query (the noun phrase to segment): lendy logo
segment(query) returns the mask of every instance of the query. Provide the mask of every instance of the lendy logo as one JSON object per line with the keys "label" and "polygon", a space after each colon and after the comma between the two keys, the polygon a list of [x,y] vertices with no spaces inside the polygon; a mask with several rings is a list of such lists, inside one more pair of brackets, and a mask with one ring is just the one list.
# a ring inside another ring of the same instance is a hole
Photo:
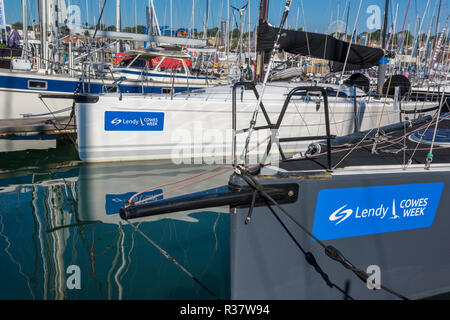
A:
{"label": "lendy logo", "polygon": [[313,233],[319,240],[327,240],[408,230],[427,228],[433,225],[444,187],[444,183],[432,183],[395,185],[321,190],[318,195],[313,228]]}
{"label": "lendy logo", "polygon": [[352,215],[353,211],[352,209],[348,209],[343,211],[341,211],[347,207],[347,205],[345,205],[334,212],[329,218],[329,220],[333,222],[337,221],[339,221],[335,224],[338,225],[347,219]]}
{"label": "lendy logo", "polygon": [[105,131],[164,131],[164,113],[152,112],[132,112],[110,111],[105,111]]}
{"label": "lendy logo", "polygon": [[[429,199],[427,198],[421,198],[417,199],[407,199],[399,201],[399,209],[396,208],[396,200],[394,199],[392,203],[392,208],[383,204],[380,205],[374,208],[363,208],[359,206],[354,210],[350,209],[344,210],[348,205],[343,206],[331,214],[329,219],[332,223],[337,221],[336,225],[338,225],[346,220],[354,213],[354,219],[361,219],[376,218],[383,219],[388,216],[392,219],[407,218],[421,216],[425,215],[425,211],[428,205]],[[400,216],[396,213],[398,212],[403,215]]]}
{"label": "lendy logo", "polygon": [[116,118],[110,122],[112,123],[110,124],[116,125],[116,126],[120,124],[122,121],[121,119],[117,118]]}

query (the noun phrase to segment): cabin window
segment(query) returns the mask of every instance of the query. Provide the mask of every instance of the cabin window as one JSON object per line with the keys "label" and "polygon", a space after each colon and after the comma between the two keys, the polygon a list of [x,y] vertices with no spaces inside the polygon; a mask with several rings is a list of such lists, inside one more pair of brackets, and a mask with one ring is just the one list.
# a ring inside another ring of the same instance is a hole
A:
{"label": "cabin window", "polygon": [[28,88],[30,89],[47,90],[48,86],[48,85],[47,81],[31,80],[29,80],[28,83]]}
{"label": "cabin window", "polygon": [[171,94],[173,92],[173,88],[162,88],[162,94]]}
{"label": "cabin window", "polygon": [[[337,96],[340,98],[349,98],[348,93],[341,89],[337,90],[334,88],[328,87],[324,88],[326,89],[328,97],[337,97]],[[308,94],[310,95],[314,95],[315,93],[313,94]],[[338,96],[338,92],[339,92],[339,96]]]}
{"label": "cabin window", "polygon": [[184,67],[181,67],[176,69],[176,73],[181,74],[185,74],[186,73]]}
{"label": "cabin window", "polygon": [[161,67],[157,69],[159,72],[163,72],[167,74],[169,76],[173,74],[186,74],[184,67],[180,67],[168,68]]}
{"label": "cabin window", "polygon": [[140,59],[136,59],[130,66],[130,68],[141,69],[147,68],[150,66],[145,62],[148,60]]}
{"label": "cabin window", "polygon": [[129,66],[132,61],[133,63],[133,59],[127,58],[129,59],[125,58],[119,63],[118,67],[123,68],[125,68]]}

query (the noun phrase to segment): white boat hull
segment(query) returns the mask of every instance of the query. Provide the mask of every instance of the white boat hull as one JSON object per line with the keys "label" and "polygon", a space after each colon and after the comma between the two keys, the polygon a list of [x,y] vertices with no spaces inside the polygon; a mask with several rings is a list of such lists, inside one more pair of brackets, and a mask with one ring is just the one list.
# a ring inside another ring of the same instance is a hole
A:
{"label": "white boat hull", "polygon": [[[80,158],[86,162],[97,162],[169,159],[176,163],[224,163],[224,157],[231,161],[232,145],[232,111],[231,86],[213,88],[197,94],[187,95],[177,95],[173,98],[153,95],[145,96],[132,96],[102,95],[96,103],[76,103],[76,112],[78,136],[78,147]],[[323,102],[319,109],[316,98],[294,97],[291,105],[288,109],[279,133],[279,137],[301,137],[326,135]],[[360,114],[359,129],[365,130],[398,122],[401,114],[395,108],[393,100],[373,100],[367,103],[367,98],[361,98],[358,103]],[[329,99],[331,132],[339,136],[355,132],[354,112],[354,103],[352,98],[330,98]],[[271,122],[275,124],[283,105],[285,96],[294,87],[293,83],[283,86],[274,86],[267,88],[264,97],[264,104]],[[248,128],[257,102],[252,91],[243,91],[242,102],[238,88],[237,117],[237,130]],[[263,130],[254,132],[249,149],[251,156],[262,155],[266,149],[269,130]],[[288,153],[303,152],[312,141],[283,144],[283,152]],[[237,150],[243,150],[247,134],[240,134],[237,140]],[[257,126],[267,125],[261,111],[258,118]],[[415,109],[416,104],[410,106],[402,105],[403,109]],[[419,109],[429,106],[421,102]],[[260,160],[254,156],[249,162]]]}
{"label": "white boat hull", "polygon": [[[72,110],[72,106],[73,102],[71,100],[63,99],[48,99],[40,100],[40,94],[48,94],[51,92],[33,92],[10,90],[0,90],[0,102],[1,106],[0,111],[0,119],[23,119],[29,117],[35,118],[38,117],[52,117],[53,115],[58,117],[65,116],[69,116]],[[56,92],[56,94],[60,94],[60,92]]]}
{"label": "white boat hull", "polygon": [[[115,80],[109,79],[98,79],[86,80],[82,86],[79,79],[75,77],[69,77],[61,75],[46,75],[35,72],[30,73],[0,72],[0,120],[47,117],[58,116],[69,116],[72,110],[73,101],[65,99],[46,98],[41,99],[39,95],[73,94],[78,87],[78,92],[85,93],[101,94],[106,86],[110,90],[117,90],[113,84]],[[127,75],[127,79],[120,83],[118,89],[122,94],[136,93],[169,94],[173,91],[180,92],[212,86],[211,82],[205,82],[205,80],[193,80],[188,83],[177,78],[173,83],[169,81],[167,77],[147,78],[143,81],[133,78],[133,75]]]}

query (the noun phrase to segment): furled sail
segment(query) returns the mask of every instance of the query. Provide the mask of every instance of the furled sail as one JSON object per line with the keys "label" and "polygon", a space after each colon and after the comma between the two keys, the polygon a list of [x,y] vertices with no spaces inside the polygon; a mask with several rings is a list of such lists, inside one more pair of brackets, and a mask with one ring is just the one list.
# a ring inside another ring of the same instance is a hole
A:
{"label": "furled sail", "polygon": [[[338,40],[330,35],[298,31],[284,30],[283,31],[280,41],[279,49],[294,54],[299,54],[330,61],[330,67],[332,72],[342,71],[345,63],[350,43]],[[381,49],[368,47],[356,44],[351,44],[346,66],[344,70],[356,70],[369,68],[378,64],[381,58],[385,57],[385,52]],[[279,28],[272,27],[266,23],[261,23],[258,28],[258,51],[268,52],[272,49]]]}

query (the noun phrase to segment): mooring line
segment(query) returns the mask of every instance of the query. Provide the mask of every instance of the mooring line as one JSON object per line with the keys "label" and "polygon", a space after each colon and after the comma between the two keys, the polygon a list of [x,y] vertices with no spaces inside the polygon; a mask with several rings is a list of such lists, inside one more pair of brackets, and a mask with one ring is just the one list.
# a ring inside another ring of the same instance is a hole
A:
{"label": "mooring line", "polygon": [[173,263],[182,271],[198,284],[216,299],[219,300],[219,298],[205,285],[201,282],[191,273],[166,251],[163,249],[151,239],[141,230],[129,221],[125,220],[128,224],[134,228],[134,230],[141,234],[145,239],[149,242],[168,260]]}

